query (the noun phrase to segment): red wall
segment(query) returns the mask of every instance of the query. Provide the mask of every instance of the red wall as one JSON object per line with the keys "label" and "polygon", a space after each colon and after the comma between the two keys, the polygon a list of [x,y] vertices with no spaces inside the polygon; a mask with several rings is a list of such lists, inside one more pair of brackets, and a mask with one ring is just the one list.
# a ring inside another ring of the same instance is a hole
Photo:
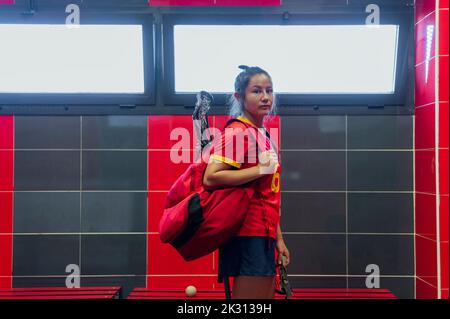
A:
{"label": "red wall", "polygon": [[14,129],[14,120],[13,116],[0,116],[0,288],[12,288],[12,250],[13,216],[13,163],[14,153],[13,149],[14,141],[13,135]]}
{"label": "red wall", "polygon": [[416,57],[415,122],[415,230],[416,282],[416,298],[448,298],[448,288],[449,284],[448,275],[448,199],[448,111],[449,107],[448,88],[448,14],[449,0],[417,0],[416,5]]}

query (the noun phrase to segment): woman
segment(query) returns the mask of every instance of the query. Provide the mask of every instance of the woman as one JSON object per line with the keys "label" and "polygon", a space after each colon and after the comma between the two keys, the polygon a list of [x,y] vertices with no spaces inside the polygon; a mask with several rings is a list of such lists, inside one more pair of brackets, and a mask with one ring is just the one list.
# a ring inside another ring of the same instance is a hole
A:
{"label": "woman", "polygon": [[[244,223],[238,234],[219,250],[219,278],[230,276],[234,277],[233,290],[233,299],[270,299],[274,297],[276,270],[275,259],[275,246],[278,253],[277,263],[281,265],[282,255],[286,257],[285,265],[289,264],[289,252],[284,242],[279,222],[280,193],[279,188],[281,167],[278,161],[278,155],[264,129],[264,121],[267,116],[275,113],[273,87],[270,75],[260,67],[252,67],[240,66],[243,70],[237,77],[235,81],[235,92],[232,97],[231,116],[237,119],[227,126],[225,132],[215,146],[206,170],[203,181],[206,188],[211,188],[242,185],[251,183],[255,189]],[[240,144],[233,145],[237,141],[245,141]]]}

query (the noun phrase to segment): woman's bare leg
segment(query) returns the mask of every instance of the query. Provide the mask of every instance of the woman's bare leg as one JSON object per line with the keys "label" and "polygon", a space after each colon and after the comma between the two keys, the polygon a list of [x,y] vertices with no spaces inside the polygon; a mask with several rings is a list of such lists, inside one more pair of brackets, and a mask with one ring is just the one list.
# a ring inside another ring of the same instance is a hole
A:
{"label": "woman's bare leg", "polygon": [[274,299],[275,281],[275,277],[259,276],[239,276],[234,278],[232,294],[232,299]]}

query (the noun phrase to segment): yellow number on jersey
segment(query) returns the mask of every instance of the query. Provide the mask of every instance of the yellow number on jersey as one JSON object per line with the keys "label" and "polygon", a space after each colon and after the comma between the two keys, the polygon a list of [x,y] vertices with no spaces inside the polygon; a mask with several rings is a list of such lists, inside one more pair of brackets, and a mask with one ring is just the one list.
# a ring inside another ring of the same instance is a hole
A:
{"label": "yellow number on jersey", "polygon": [[277,171],[273,176],[271,184],[271,188],[273,192],[278,193],[280,189],[280,175]]}

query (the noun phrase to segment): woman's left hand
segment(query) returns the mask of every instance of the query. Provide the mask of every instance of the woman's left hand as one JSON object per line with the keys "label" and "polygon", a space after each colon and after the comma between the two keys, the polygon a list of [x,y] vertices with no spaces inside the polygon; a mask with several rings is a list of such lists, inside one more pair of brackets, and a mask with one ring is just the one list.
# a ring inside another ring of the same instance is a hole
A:
{"label": "woman's left hand", "polygon": [[283,239],[278,239],[276,243],[276,247],[278,252],[278,264],[281,265],[282,263],[282,256],[284,256],[286,257],[286,261],[284,265],[285,266],[287,266],[290,262],[290,255],[289,251],[286,246]]}

